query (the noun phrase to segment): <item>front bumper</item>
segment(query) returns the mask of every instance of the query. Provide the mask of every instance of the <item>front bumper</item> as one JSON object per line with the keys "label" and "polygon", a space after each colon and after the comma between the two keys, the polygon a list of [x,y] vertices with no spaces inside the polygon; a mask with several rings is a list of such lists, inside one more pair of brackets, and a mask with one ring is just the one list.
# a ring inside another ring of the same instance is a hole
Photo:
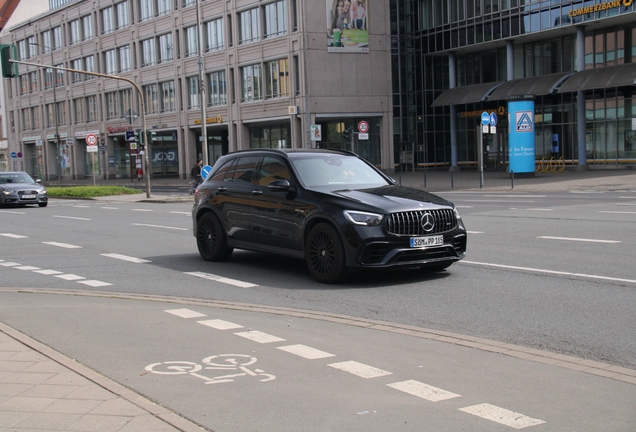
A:
{"label": "front bumper", "polygon": [[36,191],[26,191],[30,193],[16,192],[12,192],[8,194],[0,191],[0,202],[4,205],[18,205],[33,204],[48,203],[48,197],[47,193],[43,193]]}

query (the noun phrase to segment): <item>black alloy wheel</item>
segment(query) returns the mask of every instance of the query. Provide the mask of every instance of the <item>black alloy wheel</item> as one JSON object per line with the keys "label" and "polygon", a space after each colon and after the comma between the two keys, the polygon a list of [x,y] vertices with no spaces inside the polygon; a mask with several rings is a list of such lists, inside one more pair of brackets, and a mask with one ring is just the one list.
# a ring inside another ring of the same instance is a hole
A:
{"label": "black alloy wheel", "polygon": [[329,284],[336,283],[343,280],[347,274],[346,261],[342,243],[338,234],[332,226],[326,223],[320,223],[312,229],[307,239],[306,250],[306,261],[310,272],[319,282]]}
{"label": "black alloy wheel", "polygon": [[213,213],[209,212],[203,215],[198,222],[197,227],[197,245],[200,255],[207,261],[225,261],[231,256],[233,249],[227,246],[227,238],[216,216]]}

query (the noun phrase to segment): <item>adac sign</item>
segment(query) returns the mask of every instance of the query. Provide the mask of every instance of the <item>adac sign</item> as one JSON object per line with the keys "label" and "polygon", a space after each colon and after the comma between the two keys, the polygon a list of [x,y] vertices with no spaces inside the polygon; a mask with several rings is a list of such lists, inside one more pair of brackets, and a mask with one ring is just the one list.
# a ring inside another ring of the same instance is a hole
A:
{"label": "adac sign", "polygon": [[621,7],[628,7],[633,4],[633,0],[614,0],[590,6],[572,10],[567,14],[571,17],[575,17],[583,15],[591,14],[593,13]]}

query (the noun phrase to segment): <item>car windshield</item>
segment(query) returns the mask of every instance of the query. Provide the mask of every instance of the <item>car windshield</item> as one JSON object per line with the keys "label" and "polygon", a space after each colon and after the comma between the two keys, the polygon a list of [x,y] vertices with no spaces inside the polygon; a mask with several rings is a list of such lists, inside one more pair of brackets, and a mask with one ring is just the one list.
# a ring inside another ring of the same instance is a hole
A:
{"label": "car windshield", "polygon": [[337,154],[311,154],[309,155],[293,155],[292,162],[303,183],[308,187],[318,187],[339,185],[343,185],[347,188],[367,188],[385,186],[389,183],[381,174],[357,157]]}
{"label": "car windshield", "polygon": [[0,184],[15,183],[34,183],[34,181],[28,174],[24,173],[0,173]]}

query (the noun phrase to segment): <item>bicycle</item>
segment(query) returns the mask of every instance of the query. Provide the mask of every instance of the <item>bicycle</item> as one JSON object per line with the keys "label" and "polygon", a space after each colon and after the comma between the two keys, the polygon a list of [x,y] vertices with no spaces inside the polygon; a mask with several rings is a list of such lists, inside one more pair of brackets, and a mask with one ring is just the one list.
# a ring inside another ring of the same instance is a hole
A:
{"label": "bicycle", "polygon": [[188,194],[192,196],[194,193],[196,189],[201,183],[203,181],[199,180],[193,180],[189,183],[188,188]]}

